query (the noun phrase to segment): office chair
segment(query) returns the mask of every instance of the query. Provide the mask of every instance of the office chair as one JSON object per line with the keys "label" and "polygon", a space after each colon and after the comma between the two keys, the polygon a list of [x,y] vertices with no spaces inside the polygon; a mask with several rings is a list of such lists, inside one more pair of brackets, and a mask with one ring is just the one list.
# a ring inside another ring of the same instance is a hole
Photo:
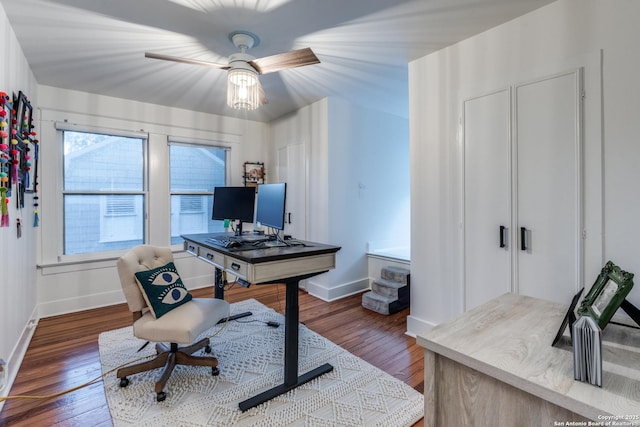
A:
{"label": "office chair", "polygon": [[[156,343],[155,347],[157,355],[153,359],[134,365],[120,368],[117,372],[121,387],[126,387],[129,383],[127,376],[142,372],[164,367],[157,379],[155,386],[156,398],[158,402],[165,400],[166,394],[163,390],[176,365],[206,366],[211,368],[212,375],[219,375],[217,358],[210,356],[192,356],[194,352],[204,348],[206,353],[212,352],[208,337],[192,343],[199,335],[229,315],[229,304],[224,300],[212,298],[194,298],[186,291],[174,267],[171,249],[142,244],[133,248],[117,260],[117,269],[128,306],[133,315],[133,335],[140,339]],[[179,348],[178,344],[188,344]],[[155,295],[151,292],[160,292]]]}

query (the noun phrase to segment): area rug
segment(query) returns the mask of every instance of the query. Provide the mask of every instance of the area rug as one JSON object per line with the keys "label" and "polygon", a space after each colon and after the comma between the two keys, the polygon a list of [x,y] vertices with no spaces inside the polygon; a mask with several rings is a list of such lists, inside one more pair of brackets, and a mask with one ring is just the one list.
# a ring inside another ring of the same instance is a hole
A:
{"label": "area rug", "polygon": [[[408,385],[373,366],[300,324],[299,337],[299,373],[304,373],[325,363],[332,363],[334,370],[270,401],[244,412],[238,409],[239,402],[283,382],[284,316],[254,300],[250,299],[230,305],[232,314],[251,310],[253,316],[229,322],[220,332],[221,326],[216,326],[202,335],[211,337],[212,352],[219,360],[220,376],[213,377],[207,367],[176,367],[165,388],[167,395],[165,402],[156,402],[153,387],[158,370],[129,376],[130,384],[122,389],[114,371],[104,378],[105,393],[114,426],[272,426],[276,427],[293,426],[410,426],[423,417],[423,396]],[[144,342],[132,336],[132,327],[102,333],[99,338],[99,349],[103,373],[130,361],[155,352],[152,344],[137,352]],[[276,329],[265,324],[269,321],[279,322],[281,326]]]}

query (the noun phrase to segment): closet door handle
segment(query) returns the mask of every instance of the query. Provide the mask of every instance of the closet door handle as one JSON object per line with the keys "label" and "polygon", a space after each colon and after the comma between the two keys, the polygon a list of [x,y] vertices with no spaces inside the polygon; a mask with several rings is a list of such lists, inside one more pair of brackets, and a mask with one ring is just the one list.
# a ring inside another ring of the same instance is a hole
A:
{"label": "closet door handle", "polygon": [[500,240],[500,248],[504,248],[506,246],[505,243],[504,234],[505,236],[505,231],[506,227],[502,225],[501,224],[499,228]]}
{"label": "closet door handle", "polygon": [[520,230],[520,237],[521,249],[522,251],[526,251],[527,250],[526,239],[526,229],[525,227],[521,227]]}

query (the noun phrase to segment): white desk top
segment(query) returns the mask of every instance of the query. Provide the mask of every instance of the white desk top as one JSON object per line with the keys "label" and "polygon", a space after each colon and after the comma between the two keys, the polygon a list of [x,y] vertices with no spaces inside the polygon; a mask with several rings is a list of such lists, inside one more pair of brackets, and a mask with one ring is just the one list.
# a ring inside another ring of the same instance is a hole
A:
{"label": "white desk top", "polygon": [[572,352],[567,332],[557,347],[550,346],[568,307],[539,299],[511,294],[505,294],[446,323],[437,326],[423,337],[418,337],[418,343],[427,349],[592,420],[603,422],[609,420],[621,423],[612,425],[640,425],[640,330],[611,324],[606,327],[603,333],[603,388],[574,380]]}

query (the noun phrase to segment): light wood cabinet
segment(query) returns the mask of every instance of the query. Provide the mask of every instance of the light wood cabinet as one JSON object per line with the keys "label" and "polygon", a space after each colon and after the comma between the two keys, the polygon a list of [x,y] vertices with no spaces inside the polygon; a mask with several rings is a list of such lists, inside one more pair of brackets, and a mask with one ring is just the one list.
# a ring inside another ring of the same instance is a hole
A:
{"label": "light wood cabinet", "polygon": [[425,426],[459,426],[466,425],[499,427],[568,425],[567,421],[584,421],[586,426],[590,419],[594,425],[621,425],[640,426],[640,402],[637,395],[640,390],[640,330],[613,324],[608,325],[603,334],[603,387],[599,387],[573,380],[573,354],[568,339],[568,330],[557,347],[550,346],[567,310],[567,305],[514,294],[505,294],[482,305],[449,322],[438,325],[428,333],[417,338],[418,343],[425,348]]}

